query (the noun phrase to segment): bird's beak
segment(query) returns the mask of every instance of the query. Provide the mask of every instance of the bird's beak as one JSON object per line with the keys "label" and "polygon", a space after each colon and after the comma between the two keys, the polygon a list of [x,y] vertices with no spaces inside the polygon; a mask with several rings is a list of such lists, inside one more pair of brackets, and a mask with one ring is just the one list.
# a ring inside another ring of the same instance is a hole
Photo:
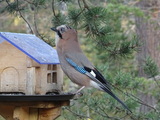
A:
{"label": "bird's beak", "polygon": [[50,29],[56,32],[57,32],[59,31],[55,28],[57,27],[53,27]]}

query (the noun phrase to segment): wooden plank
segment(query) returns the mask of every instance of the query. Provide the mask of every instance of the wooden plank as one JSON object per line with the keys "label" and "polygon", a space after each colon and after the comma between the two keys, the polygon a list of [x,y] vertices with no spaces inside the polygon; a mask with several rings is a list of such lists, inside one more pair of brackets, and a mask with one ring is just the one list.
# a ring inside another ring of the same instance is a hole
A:
{"label": "wooden plank", "polygon": [[61,110],[61,108],[59,107],[55,108],[51,108],[45,109],[39,109],[39,118],[38,116],[39,119],[37,120],[53,120],[59,116],[60,116]]}
{"label": "wooden plank", "polygon": [[19,106],[24,107],[39,108],[51,108],[61,106],[68,106],[70,102],[68,101],[64,101],[60,102],[58,101],[56,102],[0,102],[0,107],[4,105],[7,106]]}
{"label": "wooden plank", "polygon": [[63,89],[63,72],[60,65],[57,65],[57,86],[58,90],[62,91]]}
{"label": "wooden plank", "polygon": [[13,119],[18,120],[29,120],[29,108],[27,107],[15,107],[15,108],[13,112]]}
{"label": "wooden plank", "polygon": [[36,83],[36,92],[39,92],[39,94],[43,95],[41,94],[46,94],[48,86],[47,85],[47,65],[42,64],[40,65],[40,69],[41,70],[37,71],[37,75],[38,75],[40,76],[37,76]]}
{"label": "wooden plank", "polygon": [[7,120],[52,120],[56,118],[60,115],[61,110],[61,106],[64,106],[69,105],[69,101],[64,101],[62,102],[30,102],[0,102],[0,114]]}
{"label": "wooden plank", "polygon": [[0,115],[2,116],[7,120],[13,120],[13,114],[14,106],[12,106],[0,105]]}
{"label": "wooden plank", "polygon": [[[0,44],[0,73],[4,72],[3,73],[3,75],[0,75],[1,78],[0,79],[7,79],[7,81],[12,81],[10,82],[6,82],[8,84],[2,85],[5,83],[4,81],[0,86],[0,92],[25,92],[26,88],[25,89],[26,71],[26,55],[9,43],[5,41],[4,42]],[[5,74],[8,75],[10,76],[5,76]],[[11,70],[13,68],[16,70]],[[9,68],[10,68],[11,68],[10,71]],[[16,71],[18,72],[16,73],[15,71]],[[14,85],[11,85],[12,84]],[[2,87],[3,86],[3,89]]]}
{"label": "wooden plank", "polygon": [[35,78],[36,80],[35,67],[30,67],[32,68],[27,68],[27,74],[26,87],[26,95],[31,95],[35,94],[35,82],[36,82]]}
{"label": "wooden plank", "polygon": [[43,85],[45,81],[41,81],[46,79],[43,79],[47,76],[45,74],[43,77],[42,72],[42,70],[44,74],[44,72],[41,66],[43,65],[40,65],[40,67],[36,67],[35,70],[35,75],[36,73],[35,77],[36,75],[35,81],[36,79],[35,84],[35,94],[41,94],[39,95],[45,94],[42,89],[43,87],[42,83]]}
{"label": "wooden plank", "polygon": [[0,63],[0,69],[3,68],[5,68],[9,66],[13,66],[18,69],[25,69],[26,67],[26,55],[22,52],[9,43],[5,41],[6,42],[1,43],[0,46],[0,52],[1,50],[0,55],[1,56]]}
{"label": "wooden plank", "polygon": [[13,67],[8,67],[4,69],[1,74],[1,76],[0,80],[1,78],[0,83],[0,91],[3,92],[7,92],[18,91],[18,86],[19,82],[18,84],[19,80],[19,75],[17,69]]}
{"label": "wooden plank", "polygon": [[29,57],[27,56],[26,62],[27,64],[28,69],[30,67],[40,67],[40,64],[33,60]]}
{"label": "wooden plank", "polygon": [[29,111],[29,120],[38,120],[38,116],[39,112],[38,113],[39,110],[35,108],[30,108]]}

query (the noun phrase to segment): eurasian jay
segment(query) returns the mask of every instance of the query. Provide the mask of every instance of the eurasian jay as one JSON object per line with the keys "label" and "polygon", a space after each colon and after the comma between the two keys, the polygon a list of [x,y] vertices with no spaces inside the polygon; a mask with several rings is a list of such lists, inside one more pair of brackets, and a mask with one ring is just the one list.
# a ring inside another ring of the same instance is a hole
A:
{"label": "eurasian jay", "polygon": [[117,97],[114,94],[111,90],[111,89],[110,85],[102,75],[93,65],[87,58],[82,51],[77,37],[77,31],[66,25],[62,25],[55,28],[51,28],[52,30],[56,32],[55,39],[56,47],[60,62],[61,67],[64,72],[69,78],[71,81],[83,87],[79,90],[79,91],[86,87],[92,86],[93,87],[108,93],[110,95],[123,105],[125,108],[131,112],[127,106]]}

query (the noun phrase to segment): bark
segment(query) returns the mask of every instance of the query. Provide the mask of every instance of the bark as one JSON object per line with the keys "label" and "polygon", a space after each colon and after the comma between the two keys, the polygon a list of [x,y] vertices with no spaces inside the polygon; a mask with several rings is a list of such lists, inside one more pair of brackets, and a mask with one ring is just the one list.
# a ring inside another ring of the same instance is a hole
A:
{"label": "bark", "polygon": [[[136,17],[136,21],[137,27],[136,31],[142,45],[138,54],[138,57],[137,57],[139,64],[139,76],[145,76],[144,72],[142,68],[142,64],[143,64],[145,58],[149,56],[157,63],[158,67],[160,67],[160,32],[160,1],[158,0],[143,0],[137,4],[144,12],[145,10],[146,15],[150,14],[152,18],[148,19],[140,17]],[[152,9],[152,13],[151,11]]]}
{"label": "bark", "polygon": [[[159,68],[160,66],[160,0],[142,0],[136,5],[139,7],[143,10],[146,16],[149,15],[152,17],[149,19],[144,18],[140,17],[136,17],[136,31],[140,41],[141,45],[140,50],[137,55],[139,75],[141,77],[147,77],[147,75],[145,75],[143,68],[144,61],[146,57],[150,56],[155,62],[158,66]],[[151,95],[147,94],[149,95],[140,94],[142,100],[145,100],[148,104],[153,105],[155,105],[157,100]],[[148,112],[150,109],[144,106],[141,106],[140,111],[143,112]],[[149,86],[154,89],[153,86],[154,86],[153,84]]]}

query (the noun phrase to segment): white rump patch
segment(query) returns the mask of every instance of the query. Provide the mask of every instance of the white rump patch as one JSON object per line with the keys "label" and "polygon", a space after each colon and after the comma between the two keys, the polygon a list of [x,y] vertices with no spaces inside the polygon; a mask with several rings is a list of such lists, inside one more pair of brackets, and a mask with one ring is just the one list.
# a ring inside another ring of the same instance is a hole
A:
{"label": "white rump patch", "polygon": [[90,86],[91,86],[100,90],[102,90],[97,83],[91,80],[90,82]]}

